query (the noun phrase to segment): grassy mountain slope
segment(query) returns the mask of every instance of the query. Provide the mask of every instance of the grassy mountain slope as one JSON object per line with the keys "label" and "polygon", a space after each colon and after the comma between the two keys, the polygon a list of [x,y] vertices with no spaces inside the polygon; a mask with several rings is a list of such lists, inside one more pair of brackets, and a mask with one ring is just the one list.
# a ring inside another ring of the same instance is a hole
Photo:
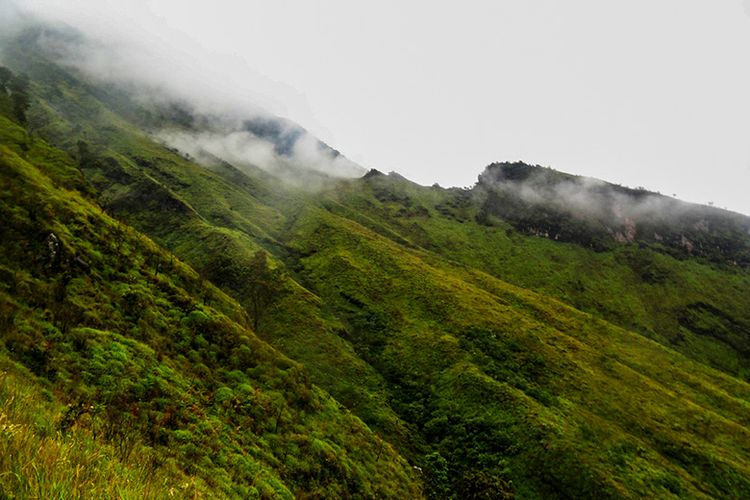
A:
{"label": "grassy mountain slope", "polygon": [[[413,496],[418,492],[411,468],[357,419],[311,383],[305,370],[258,339],[246,325],[246,314],[239,305],[155,243],[111,217],[74,188],[86,182],[73,160],[4,117],[0,117],[1,211],[3,215],[0,305],[2,329],[2,355],[27,367],[61,401],[71,405],[56,426],[60,433],[76,427],[113,445],[122,460],[128,460],[134,448],[147,447],[156,464],[168,463],[194,477],[211,496]],[[40,491],[51,491],[52,485],[42,484]],[[21,494],[23,487],[8,492]]]}
{"label": "grassy mountain slope", "polygon": [[[421,469],[426,495],[437,498],[538,497],[739,497],[750,488],[747,369],[749,277],[743,266],[677,252],[651,242],[608,244],[602,248],[530,234],[516,214],[488,210],[486,192],[420,187],[396,175],[371,175],[311,194],[274,184],[268,175],[247,166],[240,170],[218,161],[206,169],[153,140],[86,80],[21,46],[12,61],[32,77],[33,102],[29,114],[32,130],[70,153],[55,174],[55,184],[82,192],[192,266],[201,277],[146,239],[156,257],[137,257],[123,267],[140,269],[138,280],[169,279],[196,303],[190,309],[143,319],[130,312],[108,315],[107,331],[149,330],[162,322],[183,334],[174,352],[160,353],[164,334],[147,338],[155,352],[185,371],[186,385],[198,384],[198,402],[221,420],[216,393],[225,405],[241,390],[224,358],[204,358],[213,338],[191,323],[205,321],[196,311],[239,330],[267,353],[248,376],[270,392],[269,401],[285,400],[280,426],[273,405],[250,434],[232,432],[219,448],[252,444],[270,485],[282,484],[294,493],[417,496],[409,470],[391,449],[304,380],[306,373]],[[259,247],[273,253],[273,265],[287,270],[286,293],[262,316],[257,334],[295,361],[273,352],[244,327],[248,299],[240,279]],[[323,432],[344,464],[342,480],[309,471],[329,461],[328,448],[299,446],[285,430],[295,424],[303,436],[324,426],[322,416],[333,415],[328,432],[340,432],[344,421],[361,426],[338,442]],[[10,126],[18,157],[34,158],[36,138]],[[116,273],[97,283],[104,290],[125,286]],[[311,393],[321,407],[312,411],[293,395]],[[102,242],[102,237],[88,232],[75,243]],[[148,301],[143,314],[155,314],[161,301]],[[31,349],[21,361],[28,365],[41,356]],[[377,470],[368,483],[361,475],[372,466]],[[348,446],[356,442],[364,446],[359,456]],[[203,478],[212,468],[187,471]],[[136,356],[156,365],[147,350]],[[95,310],[97,301],[89,300],[80,309]],[[211,442],[192,441],[199,452]],[[56,357],[53,366],[65,366],[64,357]],[[224,488],[242,481],[232,476]],[[80,381],[60,389],[61,396]],[[83,320],[66,327],[72,333]],[[16,269],[30,266],[15,259]]]}
{"label": "grassy mountain slope", "polygon": [[[215,163],[210,170],[197,165],[177,152],[157,143],[139,128],[116,115],[108,103],[102,102],[80,77],[53,64],[27,44],[6,52],[6,58],[32,77],[36,98],[29,114],[35,130],[75,157],[99,202],[110,213],[145,233],[186,261],[203,276],[243,302],[237,278],[249,264],[256,249],[264,248],[288,263],[292,271],[294,258],[277,238],[293,222],[296,212],[315,195],[286,188],[258,169],[245,173],[226,163]],[[355,354],[350,344],[335,333],[343,329],[339,321],[323,313],[321,300],[290,279],[288,293],[264,318],[259,333],[268,341],[294,358],[317,360],[306,364],[315,380],[351,409],[359,408],[374,418],[383,434],[405,438],[408,431],[387,403],[382,376]],[[78,141],[86,141],[82,149]]]}
{"label": "grassy mountain slope", "polygon": [[[398,176],[376,175],[337,191],[334,209],[397,241],[404,241],[523,287],[553,296],[591,314],[642,334],[704,363],[747,379],[750,373],[750,308],[746,299],[750,294],[750,272],[744,267],[681,255],[674,255],[663,247],[636,242],[621,245],[612,239],[607,250],[595,251],[587,246],[524,233],[507,221],[497,217],[489,225],[475,222],[483,207],[482,200],[474,192],[456,189],[448,190],[418,186]],[[735,238],[742,237],[743,231],[734,231]]]}
{"label": "grassy mountain slope", "polygon": [[557,302],[507,284],[481,272],[453,265],[419,250],[408,250],[356,223],[322,210],[315,210],[299,220],[290,239],[302,254],[305,280],[350,327],[349,335],[358,353],[387,377],[393,407],[414,426],[415,437],[426,451],[439,451],[457,475],[455,490],[468,489],[473,478],[484,473],[512,484],[518,494],[579,496],[702,495],[733,495],[749,487],[746,450],[749,385],[692,361],[649,340]]}
{"label": "grassy mountain slope", "polygon": [[165,498],[171,496],[197,496],[211,492],[211,488],[195,476],[189,476],[175,463],[162,463],[148,446],[134,442],[125,457],[120,448],[104,439],[95,437],[89,430],[78,426],[59,432],[57,424],[66,418],[68,408],[57,402],[45,383],[20,365],[2,357],[0,361],[0,444],[0,470],[5,471],[0,480],[0,492],[4,497],[37,498],[84,497]]}

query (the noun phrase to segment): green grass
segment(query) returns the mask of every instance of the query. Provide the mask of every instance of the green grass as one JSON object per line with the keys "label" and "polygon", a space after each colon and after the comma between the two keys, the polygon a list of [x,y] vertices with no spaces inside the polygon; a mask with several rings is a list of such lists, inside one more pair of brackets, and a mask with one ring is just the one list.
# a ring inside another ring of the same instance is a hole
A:
{"label": "green grass", "polygon": [[43,383],[35,383],[34,375],[2,356],[0,360],[0,469],[0,495],[11,498],[130,498],[205,497],[212,492],[202,480],[187,475],[172,461],[163,463],[153,449],[140,442],[134,442],[127,450],[127,458],[122,449],[94,436],[89,428],[79,424],[62,431],[58,429],[69,409],[57,402]]}
{"label": "green grass", "polygon": [[299,219],[292,238],[309,257],[302,259],[306,281],[348,323],[355,350],[388,379],[392,405],[403,419],[415,426],[416,449],[437,450],[446,457],[460,492],[462,477],[489,470],[508,480],[520,495],[543,496],[557,492],[572,496],[600,494],[623,495],[663,495],[676,488],[682,496],[733,496],[749,486],[747,412],[750,407],[750,386],[689,359],[642,336],[617,327],[551,299],[504,283],[482,272],[455,266],[418,250],[408,250],[351,221],[318,209]]}
{"label": "green grass", "polygon": [[[75,137],[85,138],[91,154],[81,163],[81,170],[96,190],[98,202],[110,213],[148,235],[187,262],[204,277],[241,301],[235,279],[249,263],[256,249],[267,248],[288,264],[294,277],[292,261],[296,258],[281,238],[285,228],[293,223],[297,211],[316,198],[309,194],[289,191],[281,185],[268,186],[266,177],[249,177],[229,165],[218,165],[208,170],[155,143],[138,128],[117,117],[73,78],[60,76],[48,63],[29,57],[24,62],[25,70],[38,78],[40,133],[75,155],[79,155]],[[379,432],[405,443],[408,430],[388,405],[382,376],[356,355],[348,341],[339,337],[342,327],[339,321],[324,312],[324,305],[302,286],[291,284],[291,293],[273,310],[259,333],[262,338],[296,359],[316,358],[316,362],[305,363],[315,382],[324,387],[349,408],[379,423]],[[78,107],[71,105],[71,101],[85,103]],[[165,224],[165,214],[169,214],[169,223]]]}
{"label": "green grass", "polygon": [[[33,77],[35,101],[29,114],[35,135],[7,121],[1,122],[4,216],[1,317],[12,333],[4,339],[9,355],[49,383],[60,401],[94,401],[106,408],[120,399],[147,394],[142,421],[125,417],[136,438],[213,491],[228,495],[394,497],[504,498],[509,497],[742,497],[750,488],[749,423],[750,274],[739,266],[675,254],[657,245],[612,245],[600,250],[525,234],[497,216],[477,222],[483,202],[474,191],[420,187],[394,175],[340,182],[316,195],[277,185],[265,174],[220,163],[205,169],[155,141],[137,125],[140,109],[124,95],[110,93],[23,50],[28,57],[15,61]],[[286,271],[285,295],[272,306],[254,333],[247,326],[241,275],[261,247],[272,254],[272,265]],[[89,275],[77,268],[50,270],[44,242],[51,230],[60,238],[71,263],[79,256],[93,269]],[[91,416],[107,423],[130,413],[128,407]],[[181,415],[172,428],[158,423],[171,414]],[[82,156],[78,140],[89,144]],[[198,408],[191,415],[175,409]]]}
{"label": "green grass", "polygon": [[[734,375],[747,376],[750,347],[750,310],[746,307],[745,298],[750,291],[750,273],[740,268],[694,259],[677,259],[652,247],[640,248],[636,245],[617,245],[611,251],[597,252],[573,243],[563,243],[518,232],[509,224],[499,220],[492,227],[473,222],[479,207],[472,193],[458,190],[449,191],[410,184],[399,178],[381,176],[340,188],[335,194],[336,202],[327,207],[335,213],[340,213],[397,242],[405,241],[451,261],[479,269],[501,279],[557,298],[577,308],[656,340],[692,358]],[[704,316],[703,321],[721,324],[724,335],[709,335],[710,329],[700,329],[696,315]],[[420,215],[402,216],[410,211]]]}
{"label": "green grass", "polygon": [[[247,327],[247,315],[237,303],[168,252],[133,229],[108,216],[90,200],[65,186],[74,163],[61,152],[56,163],[46,163],[52,149],[38,138],[25,150],[11,140],[22,137],[17,126],[0,116],[0,172],[2,227],[0,322],[2,326],[2,353],[48,382],[55,397],[81,410],[73,421],[119,450],[130,450],[142,440],[159,460],[175,464],[183,474],[204,482],[210,496],[253,497],[329,496],[398,497],[419,495],[413,470],[389,445],[379,440],[358,418],[341,408],[329,395],[312,385],[304,368],[268,346]],[[25,485],[10,486],[9,494],[22,495]],[[39,489],[56,487],[41,477]]]}

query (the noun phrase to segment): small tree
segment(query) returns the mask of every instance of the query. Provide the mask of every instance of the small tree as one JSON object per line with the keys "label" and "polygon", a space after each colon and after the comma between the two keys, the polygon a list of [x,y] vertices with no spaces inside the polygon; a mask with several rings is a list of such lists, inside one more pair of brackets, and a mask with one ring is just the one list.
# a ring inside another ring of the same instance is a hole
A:
{"label": "small tree", "polygon": [[269,307],[280,298],[284,290],[284,277],[281,269],[272,269],[268,263],[268,254],[262,250],[258,250],[254,255],[249,265],[243,272],[243,291],[246,307],[253,320],[253,328],[257,331],[262,317]]}
{"label": "small tree", "polygon": [[10,91],[14,114],[18,122],[25,125],[27,122],[26,112],[30,103],[30,98],[28,93],[29,87],[29,79],[24,75],[16,76],[10,79],[6,87]]}
{"label": "small tree", "polygon": [[0,89],[5,93],[9,92],[6,88],[6,86],[13,76],[13,74],[7,67],[0,66]]}
{"label": "small tree", "polygon": [[449,498],[450,492],[449,472],[448,463],[444,457],[438,452],[432,452],[424,457],[424,472],[425,494],[428,499],[440,499]]}

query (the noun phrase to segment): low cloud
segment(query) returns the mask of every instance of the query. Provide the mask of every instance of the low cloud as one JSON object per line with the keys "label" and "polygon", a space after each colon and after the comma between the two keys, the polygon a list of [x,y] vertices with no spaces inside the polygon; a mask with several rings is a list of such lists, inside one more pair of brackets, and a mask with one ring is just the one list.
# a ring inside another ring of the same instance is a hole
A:
{"label": "low cloud", "polygon": [[750,233],[750,217],[712,207],[685,202],[640,188],[633,189],[589,178],[570,175],[547,168],[517,162],[492,164],[481,174],[475,192],[482,207],[479,217],[480,222],[493,223],[492,217],[503,219],[525,233],[602,250],[610,249],[615,244],[639,243],[658,245],[653,248],[668,248],[671,254],[699,256],[713,261],[745,266],[750,265],[750,249],[745,236]]}
{"label": "low cloud", "polygon": [[294,143],[287,153],[277,152],[277,145],[270,141],[258,137],[252,133],[244,130],[231,130],[208,132],[189,131],[176,129],[165,129],[156,133],[156,137],[169,146],[189,155],[200,163],[210,167],[220,161],[225,161],[242,170],[260,168],[286,183],[300,188],[317,189],[324,187],[331,179],[357,177],[364,173],[362,167],[327,148],[309,134],[303,133]]}
{"label": "low cloud", "polygon": [[479,187],[501,194],[507,200],[518,200],[529,207],[545,207],[557,213],[568,215],[575,220],[602,223],[614,232],[625,226],[660,223],[673,224],[687,214],[691,214],[699,220],[712,209],[684,202],[640,188],[627,188],[591,178],[569,175],[546,168],[519,163],[511,164],[491,164],[479,178]]}
{"label": "low cloud", "polygon": [[[258,167],[289,182],[300,185],[317,186],[326,178],[362,176],[366,170],[323,143],[299,125],[279,117],[276,113],[285,107],[272,97],[280,94],[292,99],[299,98],[299,94],[279,83],[266,79],[249,68],[243,62],[226,55],[208,54],[188,39],[161,41],[137,26],[127,30],[113,29],[109,35],[81,21],[74,29],[60,22],[53,16],[42,19],[38,11],[19,8],[13,2],[0,5],[0,24],[7,37],[34,26],[37,45],[57,63],[81,72],[97,84],[110,85],[126,91],[135,102],[145,109],[161,109],[178,108],[188,117],[190,124],[159,124],[151,130],[159,140],[204,162],[214,162],[218,159],[243,167]],[[247,124],[272,124],[274,135],[258,134],[256,129]],[[314,173],[316,182],[303,181],[304,172]],[[302,172],[296,176],[289,173],[296,170]]]}

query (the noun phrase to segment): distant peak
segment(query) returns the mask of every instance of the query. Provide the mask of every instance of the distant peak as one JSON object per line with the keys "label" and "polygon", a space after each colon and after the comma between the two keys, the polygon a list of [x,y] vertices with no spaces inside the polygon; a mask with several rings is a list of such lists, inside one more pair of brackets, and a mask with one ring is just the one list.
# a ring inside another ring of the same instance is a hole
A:
{"label": "distant peak", "polygon": [[542,177],[554,178],[557,180],[572,180],[575,176],[554,170],[548,167],[528,164],[522,161],[514,162],[496,162],[487,166],[479,177],[479,183],[495,183],[505,181],[509,181],[522,182],[533,178]]}
{"label": "distant peak", "polygon": [[382,172],[376,169],[372,168],[361,178],[366,179],[368,179],[374,177],[382,176],[386,175]]}

